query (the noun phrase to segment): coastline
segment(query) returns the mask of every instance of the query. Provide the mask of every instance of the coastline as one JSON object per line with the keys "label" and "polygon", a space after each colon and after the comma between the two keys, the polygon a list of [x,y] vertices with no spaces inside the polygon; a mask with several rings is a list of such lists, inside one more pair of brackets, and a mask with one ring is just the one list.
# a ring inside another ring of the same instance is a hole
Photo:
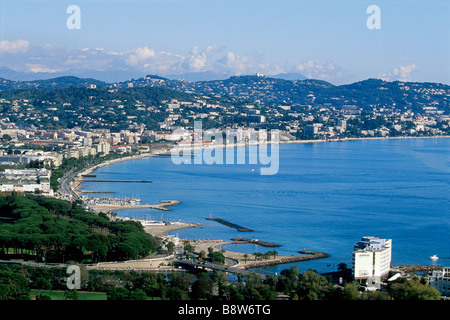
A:
{"label": "coastline", "polygon": [[[144,153],[140,154],[106,161],[88,168],[77,174],[75,178],[70,183],[73,191],[79,195],[82,192],[78,190],[81,186],[82,182],[82,176],[91,174],[96,170],[104,166],[125,161],[141,159],[158,156],[172,152],[182,151],[185,147],[181,145],[172,145],[171,149],[159,150],[155,150],[155,152]],[[352,138],[334,139],[300,140],[279,141],[278,144],[316,143],[333,142],[344,142],[364,140],[384,140],[407,139],[422,139],[445,138],[450,138],[450,136],[445,135],[443,136],[424,136],[416,137],[412,136],[390,137],[370,137]],[[197,145],[193,143],[189,149],[194,150],[201,150],[215,148],[232,148],[249,146],[249,144],[220,145],[208,144]],[[265,144],[273,144],[269,141],[266,141]]]}
{"label": "coastline", "polygon": [[[75,186],[73,190],[78,194],[82,193],[78,190],[82,183],[82,175],[89,174],[103,166],[119,162],[146,158],[169,153],[172,151],[181,151],[184,149],[182,147],[162,150],[155,150],[154,152],[126,157],[105,162],[89,168],[78,174],[73,181]],[[266,261],[253,261],[253,264],[250,263],[251,258],[245,257],[244,253],[225,251],[224,255],[228,258],[237,260],[240,268],[251,268],[255,266],[282,264],[302,260],[295,256],[280,256],[276,258],[271,258]],[[427,136],[423,137],[376,137],[354,138],[331,140],[305,140],[283,141],[279,144],[304,143],[340,142],[364,140],[382,140],[405,139],[419,139],[450,138],[450,136]],[[162,225],[145,226],[145,230],[154,236],[162,238],[167,236],[166,234],[174,230],[198,226],[198,224],[190,223],[181,223],[177,224],[169,225],[160,226]],[[191,150],[201,150],[215,148],[231,148],[242,147],[246,145],[236,145],[228,146],[220,145],[206,144],[195,147],[195,145],[191,146]],[[112,211],[128,208],[147,208],[158,209],[153,205],[137,205],[135,206],[105,206],[102,208]],[[206,245],[214,247],[227,244],[222,240],[212,241],[203,243],[202,248]],[[193,239],[188,241],[194,243]],[[248,256],[252,256],[250,253]]]}
{"label": "coastline", "polygon": [[[258,143],[250,144],[241,144],[225,145],[221,144],[217,145],[213,144],[197,144],[189,144],[189,149],[182,145],[177,145],[173,144],[170,148],[158,149],[148,153],[144,153],[106,161],[84,170],[76,175],[70,183],[71,190],[80,198],[83,199],[81,195],[82,191],[79,190],[83,181],[83,175],[87,175],[91,174],[96,170],[104,166],[125,161],[143,159],[162,155],[174,152],[179,152],[187,149],[192,151],[201,150],[223,148],[223,149],[234,148],[258,145]],[[384,140],[407,139],[422,139],[445,138],[450,138],[450,136],[443,135],[445,136],[428,136],[414,137],[410,136],[394,137],[368,137],[354,138],[334,139],[300,140],[279,141],[278,144],[318,143],[335,142],[345,142],[365,140]],[[161,201],[162,203],[158,204],[120,205],[97,205],[91,206],[94,211],[99,212],[108,212],[122,209],[147,208],[161,210],[169,210],[163,203],[165,201]],[[271,145],[272,141],[266,141],[263,144]],[[172,202],[177,200],[168,200]]]}
{"label": "coastline", "polygon": [[[82,181],[82,175],[87,175],[91,174],[96,170],[101,167],[112,164],[125,161],[141,159],[163,155],[175,151],[182,151],[185,146],[179,145],[172,145],[171,149],[159,150],[155,150],[155,152],[144,153],[106,161],[89,168],[87,168],[83,171],[77,174],[73,181],[74,185],[73,187],[74,191],[79,192],[78,189],[81,185]],[[299,140],[279,141],[278,144],[316,143],[331,142],[343,142],[365,140],[385,140],[408,139],[423,139],[446,138],[450,138],[450,136],[444,135],[442,136],[424,136],[416,137],[412,136],[390,137],[369,137],[353,138],[333,139]],[[235,144],[231,145],[225,144],[218,145],[210,144],[191,144],[190,150],[201,150],[213,148],[231,148],[248,146],[250,144]],[[272,144],[269,140],[263,144]],[[257,143],[250,145],[259,145]]]}
{"label": "coastline", "polygon": [[76,175],[76,177],[72,180],[70,184],[72,188],[73,191],[81,197],[80,195],[82,192],[78,189],[81,187],[82,181],[82,176],[91,174],[96,170],[104,166],[108,166],[108,165],[120,162],[139,159],[142,159],[163,154],[161,153],[149,153],[147,154],[142,154],[125,157],[112,160],[109,160],[96,165],[92,167],[87,168]]}

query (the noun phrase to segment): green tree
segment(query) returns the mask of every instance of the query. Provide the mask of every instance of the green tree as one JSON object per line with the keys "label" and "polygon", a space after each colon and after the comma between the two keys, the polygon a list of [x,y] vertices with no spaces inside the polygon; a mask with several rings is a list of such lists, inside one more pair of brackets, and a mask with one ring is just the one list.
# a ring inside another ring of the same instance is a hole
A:
{"label": "green tree", "polygon": [[300,273],[296,291],[299,300],[321,300],[324,298],[326,290],[329,284],[327,280],[322,276],[318,274],[312,270],[308,270],[301,274]]}
{"label": "green tree", "polygon": [[224,264],[225,262],[225,257],[223,253],[221,252],[213,252],[210,256],[211,263],[212,262],[216,264]]}
{"label": "green tree", "polygon": [[46,279],[42,277],[39,277],[32,283],[33,287],[34,287],[38,289],[38,296],[42,295],[41,294],[41,290],[43,289],[46,290],[50,290],[52,287],[51,283]]}
{"label": "green tree", "polygon": [[78,300],[79,296],[77,289],[73,289],[69,290],[66,290],[64,294],[64,299],[67,300]]}
{"label": "green tree", "polygon": [[147,300],[147,296],[144,290],[138,288],[134,288],[136,289],[131,290],[129,297],[129,300]]}
{"label": "green tree", "polygon": [[390,285],[389,291],[394,300],[440,300],[440,295],[439,291],[435,288],[422,283],[416,278],[414,278],[410,280],[403,279],[399,279],[394,283]]}
{"label": "green tree", "polygon": [[166,286],[166,282],[163,274],[146,274],[143,278],[143,280],[142,289],[146,292],[147,296],[154,297],[163,297],[165,292]]}
{"label": "green tree", "polygon": [[167,245],[167,249],[169,253],[173,253],[175,249],[175,244],[173,242],[169,241],[169,243]]}
{"label": "green tree", "polygon": [[21,274],[9,271],[0,271],[0,297],[3,299],[10,299],[14,300],[21,299],[25,296],[29,296],[29,284],[27,278]]}
{"label": "green tree", "polygon": [[184,290],[183,290],[180,288],[175,287],[171,287],[168,291],[166,297],[170,300],[189,300],[189,295],[188,291]]}
{"label": "green tree", "polygon": [[343,295],[345,300],[359,300],[361,297],[361,295],[358,289],[358,285],[349,283],[344,286],[344,290]]}
{"label": "green tree", "polygon": [[107,300],[119,301],[122,300],[128,300],[130,292],[126,288],[122,287],[112,287],[114,288],[110,288],[107,292]]}
{"label": "green tree", "polygon": [[197,280],[192,284],[191,291],[190,295],[192,299],[197,300],[205,300],[211,298],[212,294],[213,282],[212,280],[207,273],[200,273]]}

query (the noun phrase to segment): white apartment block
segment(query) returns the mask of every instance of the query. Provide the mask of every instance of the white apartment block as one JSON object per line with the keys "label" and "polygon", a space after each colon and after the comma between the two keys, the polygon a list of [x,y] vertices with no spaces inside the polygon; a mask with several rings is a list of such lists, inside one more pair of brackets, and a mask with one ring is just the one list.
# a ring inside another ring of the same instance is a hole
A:
{"label": "white apartment block", "polygon": [[369,287],[377,287],[381,282],[381,280],[388,276],[390,270],[392,249],[392,239],[384,239],[371,236],[361,237],[361,240],[354,245],[353,258],[353,276],[355,280]]}
{"label": "white apartment block", "polygon": [[443,268],[439,270],[435,270],[429,273],[429,285],[436,288],[443,296],[450,296],[450,267],[443,267]]}
{"label": "white apartment block", "polygon": [[17,169],[6,169],[0,173],[0,192],[34,192],[38,190],[43,193],[53,195],[53,191],[50,184],[51,171],[46,169],[25,169],[21,170]]}

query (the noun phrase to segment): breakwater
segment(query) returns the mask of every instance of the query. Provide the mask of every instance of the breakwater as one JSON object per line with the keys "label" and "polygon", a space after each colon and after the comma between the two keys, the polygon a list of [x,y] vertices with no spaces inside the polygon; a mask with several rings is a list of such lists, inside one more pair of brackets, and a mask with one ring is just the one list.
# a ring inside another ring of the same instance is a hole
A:
{"label": "breakwater", "polygon": [[258,261],[247,263],[242,266],[246,269],[256,268],[281,264],[305,261],[316,259],[326,258],[329,257],[329,254],[322,252],[303,250],[301,251],[297,251],[303,255],[297,256],[286,256],[275,259],[268,260],[264,261]]}
{"label": "breakwater", "polygon": [[404,265],[395,265],[391,266],[391,270],[396,270],[406,272],[430,272],[435,270],[439,270],[443,268],[443,266],[437,265],[425,265],[411,264],[408,264]]}
{"label": "breakwater", "polygon": [[166,207],[173,206],[180,204],[182,202],[175,200],[161,200],[159,204],[152,206],[156,209],[162,210],[164,211],[168,211],[173,210]]}
{"label": "breakwater", "polygon": [[303,257],[308,259],[304,259],[306,260],[317,259],[321,258],[325,258],[329,257],[329,254],[322,252],[307,250],[302,250],[298,252],[307,256],[303,256]]}
{"label": "breakwater", "polygon": [[236,242],[239,243],[250,243],[260,245],[266,247],[280,247],[281,245],[273,243],[261,241],[256,239],[238,238],[232,238],[231,240]]}
{"label": "breakwater", "polygon": [[244,232],[253,232],[254,230],[238,225],[227,221],[219,218],[205,218],[206,220],[210,220],[218,222],[229,227],[237,229],[237,231]]}

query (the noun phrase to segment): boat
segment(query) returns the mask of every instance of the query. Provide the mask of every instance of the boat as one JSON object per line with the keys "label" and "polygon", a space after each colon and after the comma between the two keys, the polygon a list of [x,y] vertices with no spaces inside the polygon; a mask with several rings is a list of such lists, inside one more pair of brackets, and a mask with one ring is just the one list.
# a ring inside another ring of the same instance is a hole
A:
{"label": "boat", "polygon": [[439,259],[437,255],[436,254],[430,257],[430,259],[434,261],[438,260]]}

